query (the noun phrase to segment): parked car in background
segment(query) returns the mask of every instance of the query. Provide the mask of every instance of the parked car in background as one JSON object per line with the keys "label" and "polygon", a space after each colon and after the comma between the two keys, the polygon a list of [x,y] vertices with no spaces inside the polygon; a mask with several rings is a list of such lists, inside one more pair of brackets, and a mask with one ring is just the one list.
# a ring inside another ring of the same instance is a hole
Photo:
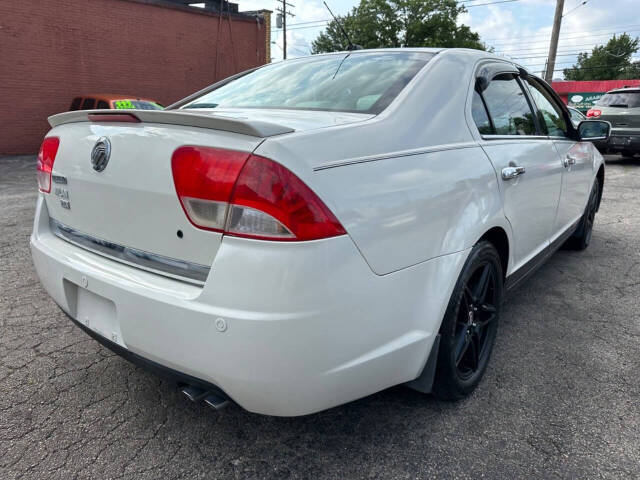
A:
{"label": "parked car in background", "polygon": [[131,109],[154,110],[162,110],[164,107],[154,100],[132,96],[111,94],[89,94],[76,97],[72,100],[69,111],[100,109]]}
{"label": "parked car in background", "polygon": [[640,152],[640,88],[628,87],[609,91],[596,102],[595,106],[587,112],[587,117],[591,119],[606,120],[612,124],[611,135],[608,141],[594,142],[599,150],[620,153],[624,156],[631,157]]}
{"label": "parked car in background", "polygon": [[31,244],[33,261],[44,288],[69,317],[88,334],[127,359],[176,379],[188,397],[219,408],[231,399],[252,412],[284,416],[314,413],[402,383],[445,399],[460,399],[475,390],[487,367],[496,336],[504,293],[514,288],[564,243],[581,250],[588,246],[604,183],[604,160],[589,140],[608,137],[609,123],[589,120],[574,127],[566,107],[548,84],[505,59],[476,49],[406,49],[336,52],[274,63],[220,82],[161,111],[70,112],[52,116],[38,159],[39,194]]}
{"label": "parked car in background", "polygon": [[580,122],[586,120],[587,118],[585,114],[573,107],[568,107],[568,108],[572,123],[576,127],[578,126]]}

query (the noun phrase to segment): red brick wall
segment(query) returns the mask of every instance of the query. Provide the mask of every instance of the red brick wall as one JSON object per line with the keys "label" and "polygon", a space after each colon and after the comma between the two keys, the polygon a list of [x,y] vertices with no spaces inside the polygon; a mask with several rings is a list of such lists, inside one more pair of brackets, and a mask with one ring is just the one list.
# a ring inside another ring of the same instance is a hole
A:
{"label": "red brick wall", "polygon": [[157,2],[141,0],[42,0],[36,1],[7,0],[0,2],[0,154],[36,153],[42,138],[48,129],[47,116],[67,110],[73,97],[85,93],[114,93],[150,97],[166,105],[233,73],[264,63],[266,57],[265,26],[254,19],[232,17],[230,37],[228,19],[224,16],[220,28],[218,68],[216,72],[216,47],[218,35],[219,17],[178,7],[157,6]]}

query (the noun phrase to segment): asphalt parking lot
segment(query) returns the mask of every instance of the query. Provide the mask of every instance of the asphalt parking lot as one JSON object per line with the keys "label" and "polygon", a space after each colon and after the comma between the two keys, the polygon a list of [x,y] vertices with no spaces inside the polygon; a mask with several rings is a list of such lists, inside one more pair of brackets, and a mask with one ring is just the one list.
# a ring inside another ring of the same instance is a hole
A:
{"label": "asphalt parking lot", "polygon": [[561,250],[507,300],[490,368],[480,388],[468,400],[446,404],[399,386],[329,411],[301,418],[278,418],[253,415],[234,405],[219,413],[185,399],[171,385],[113,355],[74,326],[42,290],[32,266],[28,245],[36,196],[34,157],[0,157],[0,479],[45,479],[302,478],[506,478],[640,478],[640,161],[609,156],[604,194],[589,250],[579,253]]}

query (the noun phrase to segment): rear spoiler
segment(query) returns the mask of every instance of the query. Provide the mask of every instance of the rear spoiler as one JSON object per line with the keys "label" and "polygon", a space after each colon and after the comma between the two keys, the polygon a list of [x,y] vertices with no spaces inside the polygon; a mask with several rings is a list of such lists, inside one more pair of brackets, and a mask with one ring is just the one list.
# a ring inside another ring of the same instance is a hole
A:
{"label": "rear spoiler", "polygon": [[212,113],[197,113],[192,111],[188,112],[181,110],[115,110],[104,109],[100,110],[84,110],[61,113],[48,117],[49,124],[53,127],[69,123],[88,122],[139,122],[187,126],[232,132],[262,138],[293,132],[295,130],[290,127],[270,122],[234,118],[216,115]]}

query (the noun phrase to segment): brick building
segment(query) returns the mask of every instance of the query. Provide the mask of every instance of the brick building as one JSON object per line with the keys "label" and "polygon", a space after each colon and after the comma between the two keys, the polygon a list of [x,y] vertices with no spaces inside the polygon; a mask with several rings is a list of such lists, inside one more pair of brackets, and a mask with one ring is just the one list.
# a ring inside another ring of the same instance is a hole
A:
{"label": "brick building", "polygon": [[[12,0],[0,2],[0,154],[21,154],[37,152],[41,139],[48,129],[47,116],[67,110],[73,97],[85,93],[99,92],[124,94],[152,98],[166,105],[233,73],[267,62],[269,41],[269,12],[237,13],[237,5],[218,2],[207,2],[207,9],[190,7],[177,0],[41,0],[34,2]],[[223,5],[224,14],[220,14],[216,5]]]}

